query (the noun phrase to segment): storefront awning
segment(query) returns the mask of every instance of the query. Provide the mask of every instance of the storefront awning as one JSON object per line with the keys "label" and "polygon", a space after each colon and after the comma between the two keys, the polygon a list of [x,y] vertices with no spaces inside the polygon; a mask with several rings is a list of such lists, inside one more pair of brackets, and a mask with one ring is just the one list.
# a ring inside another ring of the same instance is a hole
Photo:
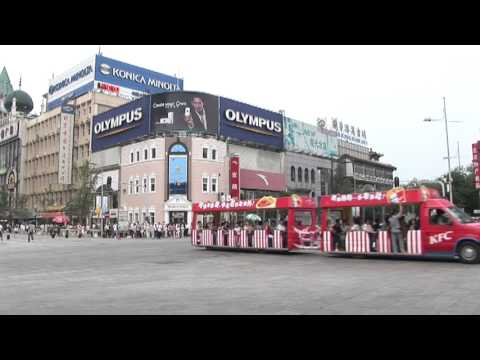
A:
{"label": "storefront awning", "polygon": [[257,190],[280,191],[285,191],[286,185],[285,178],[283,174],[267,172],[263,171],[255,171],[251,170],[241,169],[240,172],[240,188],[245,189]]}
{"label": "storefront awning", "polygon": [[65,213],[63,212],[41,212],[39,218],[48,219],[52,219],[58,216],[65,216]]}

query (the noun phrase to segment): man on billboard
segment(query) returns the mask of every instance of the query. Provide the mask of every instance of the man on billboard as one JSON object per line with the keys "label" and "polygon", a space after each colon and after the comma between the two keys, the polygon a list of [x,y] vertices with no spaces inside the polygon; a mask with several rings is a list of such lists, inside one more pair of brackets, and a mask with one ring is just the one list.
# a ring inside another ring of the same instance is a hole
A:
{"label": "man on billboard", "polygon": [[192,130],[208,131],[207,120],[207,115],[204,100],[198,96],[192,98],[191,104],[193,108],[193,112],[189,110],[191,109],[187,107],[185,110],[185,120],[189,129]]}

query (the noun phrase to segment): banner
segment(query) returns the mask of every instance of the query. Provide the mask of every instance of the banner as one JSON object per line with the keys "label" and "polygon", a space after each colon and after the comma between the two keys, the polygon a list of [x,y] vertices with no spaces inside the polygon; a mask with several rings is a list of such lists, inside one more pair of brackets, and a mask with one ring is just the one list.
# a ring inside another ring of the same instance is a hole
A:
{"label": "banner", "polygon": [[235,199],[239,199],[240,197],[240,167],[239,160],[240,162],[239,156],[233,156],[230,160],[230,194],[231,198]]}
{"label": "banner", "polygon": [[75,110],[73,105],[65,104],[61,108],[60,129],[60,139],[59,160],[58,183],[61,184],[67,185],[72,183],[73,141],[74,119]]}
{"label": "banner", "polygon": [[159,133],[175,131],[182,131],[200,133],[207,133],[213,135],[217,135],[218,129],[218,97],[204,93],[192,92],[176,92],[174,93],[156,94],[152,95],[151,106],[151,128],[155,133]]}
{"label": "banner", "polygon": [[284,143],[286,150],[297,152],[310,153],[315,155],[329,157],[334,156],[334,157],[338,156],[338,142],[337,138],[326,134],[317,126],[312,125],[286,117],[284,118]]}
{"label": "banner", "polygon": [[474,179],[475,183],[475,187],[476,189],[480,189],[480,171],[479,162],[480,158],[479,154],[480,150],[480,142],[479,142],[472,144],[473,162],[473,168],[475,176]]}
{"label": "banner", "polygon": [[132,140],[143,137],[148,135],[150,130],[150,113],[150,97],[146,96],[97,115],[93,117],[92,132],[92,152],[96,152],[107,148],[123,144]]}
{"label": "banner", "polygon": [[266,145],[278,149],[283,149],[283,118],[281,114],[225,98],[220,98],[219,116],[220,126],[219,134],[223,136],[242,141],[253,143],[257,145]]}

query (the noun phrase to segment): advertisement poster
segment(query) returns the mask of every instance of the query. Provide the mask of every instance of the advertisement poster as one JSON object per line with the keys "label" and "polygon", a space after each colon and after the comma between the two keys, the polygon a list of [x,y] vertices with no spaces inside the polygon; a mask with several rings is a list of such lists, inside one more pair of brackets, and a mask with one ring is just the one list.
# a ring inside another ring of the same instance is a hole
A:
{"label": "advertisement poster", "polygon": [[66,104],[62,106],[60,122],[60,139],[59,158],[58,183],[61,184],[67,185],[72,183],[73,141],[74,119],[74,106]]}
{"label": "advertisement poster", "polygon": [[329,157],[333,156],[334,157],[338,156],[338,141],[336,137],[330,136],[321,131],[321,129],[316,126],[312,125],[286,117],[284,118],[284,143],[286,150],[297,152],[311,153],[315,155]]}
{"label": "advertisement poster", "polygon": [[152,95],[151,106],[151,113],[152,131],[159,133],[175,131],[182,131],[198,133],[207,133],[212,135],[216,135],[218,131],[218,97],[207,94],[195,92],[176,92],[178,93],[158,94]]}
{"label": "advertisement poster", "polygon": [[480,189],[480,166],[479,162],[480,158],[480,142],[479,142],[472,144],[473,162],[473,168],[475,176],[474,179],[475,183],[475,187],[476,189]]}
{"label": "advertisement poster", "polygon": [[143,97],[143,98],[133,101],[100,114],[93,117],[92,132],[92,152],[96,152],[107,148],[123,144],[134,139],[140,138],[149,134],[150,128],[149,116],[150,106],[150,97]]}
{"label": "advertisement poster", "polygon": [[230,158],[230,175],[231,179],[230,183],[230,194],[231,198],[235,199],[239,199],[240,197],[240,160],[239,156],[235,156]]}
{"label": "advertisement poster", "polygon": [[220,121],[220,135],[234,139],[269,146],[278,149],[283,149],[283,118],[281,114],[225,98],[220,98],[220,109],[219,113]]}
{"label": "advertisement poster", "polygon": [[187,195],[188,169],[188,159],[186,155],[169,155],[169,195]]}

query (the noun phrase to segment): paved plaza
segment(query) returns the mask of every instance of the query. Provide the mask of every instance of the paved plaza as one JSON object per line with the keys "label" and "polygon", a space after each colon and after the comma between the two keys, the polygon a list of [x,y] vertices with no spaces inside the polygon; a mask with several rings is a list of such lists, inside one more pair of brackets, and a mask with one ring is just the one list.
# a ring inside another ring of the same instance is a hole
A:
{"label": "paved plaza", "polygon": [[188,239],[92,239],[36,237],[35,242],[27,243],[25,236],[18,236],[0,245],[0,314],[480,314],[480,281],[480,266],[471,266],[449,261],[424,261],[329,257],[314,253],[292,254],[262,254],[231,251],[225,252],[192,248]]}

